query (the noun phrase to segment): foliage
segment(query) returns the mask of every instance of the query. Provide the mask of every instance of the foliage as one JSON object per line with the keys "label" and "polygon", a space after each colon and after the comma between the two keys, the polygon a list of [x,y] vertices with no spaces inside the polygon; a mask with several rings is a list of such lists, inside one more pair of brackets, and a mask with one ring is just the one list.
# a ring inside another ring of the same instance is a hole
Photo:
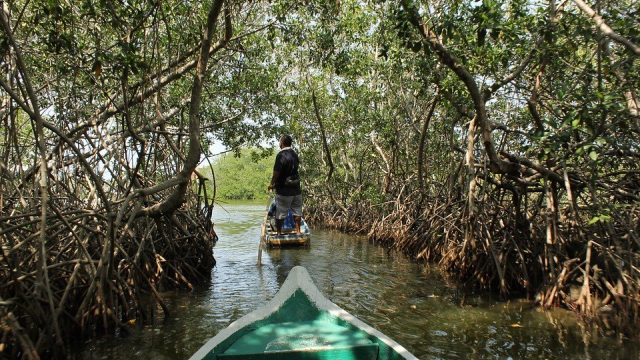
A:
{"label": "foliage", "polygon": [[[200,169],[206,177],[215,176],[215,191],[217,199],[238,200],[252,200],[265,198],[267,194],[267,190],[273,171],[273,163],[275,158],[271,149],[264,151],[257,149],[244,149],[237,154],[233,153],[227,153],[220,156],[215,159],[210,168],[206,168]],[[206,193],[213,194],[213,184],[211,183]]]}

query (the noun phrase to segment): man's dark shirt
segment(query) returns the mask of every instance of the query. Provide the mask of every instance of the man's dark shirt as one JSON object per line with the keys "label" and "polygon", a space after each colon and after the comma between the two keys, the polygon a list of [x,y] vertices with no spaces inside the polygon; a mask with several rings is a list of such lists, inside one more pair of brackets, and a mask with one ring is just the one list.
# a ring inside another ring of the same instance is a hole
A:
{"label": "man's dark shirt", "polygon": [[298,175],[299,160],[296,152],[291,149],[285,149],[278,153],[273,170],[280,173],[275,185],[276,193],[283,196],[292,196],[301,194],[301,188],[299,184],[295,187],[285,187],[284,183],[287,177],[291,175]]}

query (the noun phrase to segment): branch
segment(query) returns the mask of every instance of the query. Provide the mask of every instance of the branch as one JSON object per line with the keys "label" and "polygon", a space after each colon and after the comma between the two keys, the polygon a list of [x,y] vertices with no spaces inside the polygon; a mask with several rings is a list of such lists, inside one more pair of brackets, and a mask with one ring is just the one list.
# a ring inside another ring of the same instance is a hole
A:
{"label": "branch", "polygon": [[345,214],[349,212],[348,211],[341,202],[336,199],[331,188],[330,184],[330,180],[332,175],[334,171],[334,166],[329,146],[327,141],[325,132],[322,120],[317,103],[316,98],[315,91],[312,87],[312,103],[313,101],[315,115],[319,125],[321,131],[321,135],[323,142],[323,147],[325,152],[327,156],[327,160],[329,164],[329,171],[325,179],[325,183],[330,196],[334,204],[338,205]]}
{"label": "branch", "polygon": [[518,163],[524,165],[537,171],[541,174],[558,183],[563,183],[564,181],[563,177],[553,171],[542,166],[528,159],[519,157],[515,155],[509,154],[505,152],[501,152],[501,155],[507,158],[513,163]]}
{"label": "branch", "polygon": [[492,172],[497,173],[512,173],[518,171],[518,165],[500,160],[491,136],[491,130],[488,124],[488,117],[485,106],[485,101],[475,81],[473,76],[453,54],[449,52],[426,22],[421,18],[415,5],[409,2],[411,0],[403,0],[402,5],[409,14],[411,23],[418,29],[421,35],[427,43],[438,56],[443,63],[452,70],[465,85],[474,103],[474,107],[477,115],[477,124],[482,132],[484,148],[489,158],[489,166]]}
{"label": "branch", "polygon": [[601,30],[603,34],[615,41],[622,44],[628,48],[637,55],[640,55],[640,46],[639,46],[622,36],[618,34],[610,28],[598,14],[587,4],[581,0],[572,0],[579,8],[595,22],[597,27]]}
{"label": "branch", "polygon": [[[30,108],[27,103],[23,102],[13,90],[0,78],[0,86],[5,89],[9,95],[24,112],[31,118],[42,124],[43,127],[46,128],[56,134],[62,142],[67,144],[76,154],[80,160],[83,166],[90,176],[96,185],[101,198],[105,205],[105,209],[110,213],[110,207],[108,199],[102,185],[101,179],[95,174],[94,169],[88,162],[85,156],[77,147],[71,139],[55,126],[44,120],[39,113],[39,111]],[[43,162],[47,163],[47,158],[43,158]],[[31,91],[28,87],[27,92]]]}
{"label": "branch", "polygon": [[426,118],[423,124],[422,130],[420,133],[419,145],[418,156],[418,174],[419,186],[422,196],[424,196],[424,182],[423,178],[424,166],[424,150],[426,138],[427,131],[432,117],[439,99],[439,91],[437,88],[434,98],[430,102],[430,108]]}
{"label": "branch", "polygon": [[[142,209],[136,216],[158,216],[172,213],[182,205],[188,188],[188,183],[191,175],[197,166],[201,155],[200,132],[200,108],[202,97],[202,90],[208,61],[211,55],[210,48],[217,21],[221,11],[224,0],[216,0],[212,5],[208,15],[206,29],[203,35],[202,46],[196,69],[192,91],[189,112],[189,148],[184,167],[175,177],[154,187],[141,190],[140,194],[157,189],[167,188],[177,185],[173,192],[165,200],[150,207]],[[231,17],[228,6],[225,10],[225,35],[219,42],[220,46],[224,48],[232,34]]]}
{"label": "branch", "polygon": [[531,62],[533,57],[537,50],[536,46],[522,62],[518,68],[512,73],[507,75],[502,79],[495,82],[488,88],[483,91],[483,98],[485,102],[489,100],[493,94],[502,87],[515,79],[522,73]]}

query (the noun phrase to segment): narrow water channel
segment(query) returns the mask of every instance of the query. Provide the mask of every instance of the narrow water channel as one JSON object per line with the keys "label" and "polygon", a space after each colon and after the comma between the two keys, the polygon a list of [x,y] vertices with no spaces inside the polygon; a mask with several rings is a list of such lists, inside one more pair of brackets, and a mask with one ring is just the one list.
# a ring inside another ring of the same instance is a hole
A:
{"label": "narrow water channel", "polygon": [[214,215],[219,241],[214,250],[218,265],[212,270],[212,281],[190,292],[175,292],[162,294],[173,315],[165,319],[159,309],[153,323],[133,325],[133,335],[126,338],[107,338],[91,341],[74,350],[70,358],[78,360],[187,359],[212,336],[245,314],[267,303],[277,291],[293,266],[305,266],[317,285],[327,298],[357,317],[391,337],[421,359],[639,359],[640,345],[628,341],[621,343],[584,332],[571,314],[564,311],[542,311],[523,301],[500,302],[487,295],[479,296],[462,292],[434,268],[416,263],[398,254],[368,243],[367,238],[314,229],[310,248],[264,250],[262,257],[262,267],[256,267],[261,222],[264,212],[265,204],[240,203],[217,206]]}

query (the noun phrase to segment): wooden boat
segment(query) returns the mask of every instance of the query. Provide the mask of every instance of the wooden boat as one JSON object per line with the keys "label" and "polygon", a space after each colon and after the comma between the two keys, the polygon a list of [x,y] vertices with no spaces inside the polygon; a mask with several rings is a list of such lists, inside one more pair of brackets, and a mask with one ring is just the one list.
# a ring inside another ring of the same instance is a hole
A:
{"label": "wooden boat", "polygon": [[305,219],[301,219],[301,234],[296,234],[294,229],[283,228],[279,237],[277,234],[275,224],[275,216],[270,215],[268,211],[263,221],[261,232],[261,241],[266,245],[271,247],[276,246],[300,246],[309,245],[311,236],[311,231],[304,220]]}
{"label": "wooden boat", "polygon": [[417,359],[409,351],[385,335],[359,320],[324,297],[311,280],[305,268],[298,266],[293,268],[279,291],[269,303],[237,320],[210,340],[192,356],[190,360],[215,359],[337,359],[343,360],[354,359],[388,360],[405,359]]}

